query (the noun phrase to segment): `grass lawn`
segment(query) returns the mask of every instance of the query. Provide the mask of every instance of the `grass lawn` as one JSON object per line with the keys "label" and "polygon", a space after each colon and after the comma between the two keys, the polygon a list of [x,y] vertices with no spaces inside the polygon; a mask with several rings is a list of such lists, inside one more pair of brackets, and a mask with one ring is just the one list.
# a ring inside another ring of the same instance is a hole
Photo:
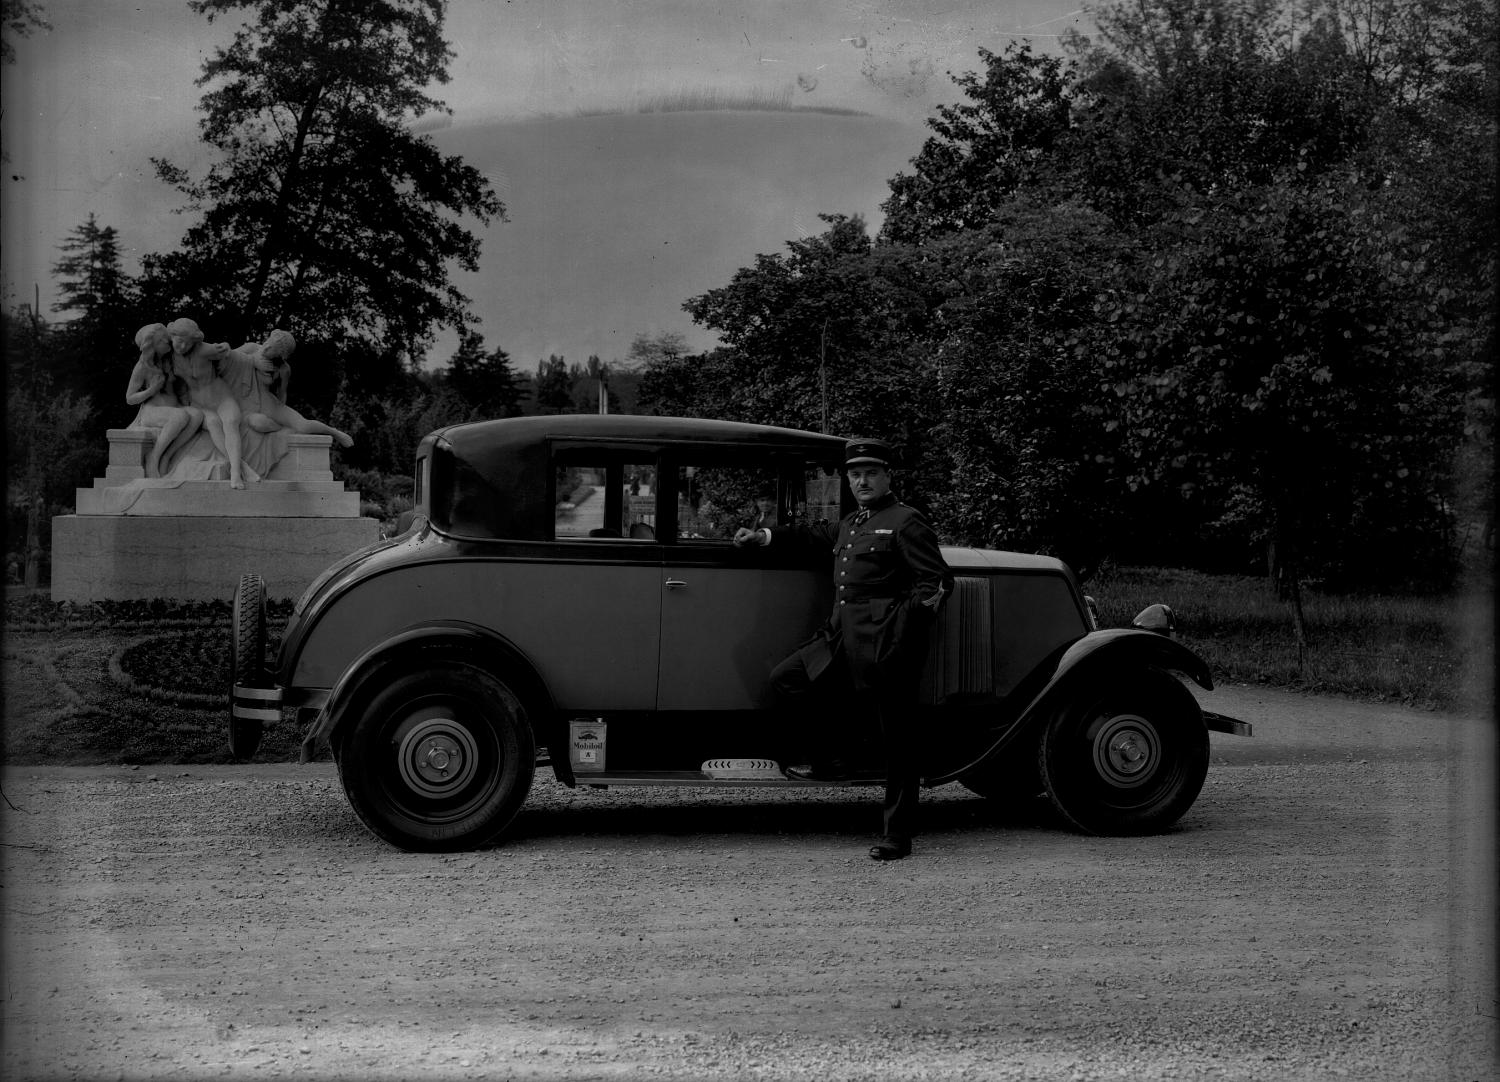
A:
{"label": "grass lawn", "polygon": [[1280,600],[1266,579],[1206,574],[1178,569],[1110,568],[1084,587],[1097,601],[1101,627],[1128,626],[1136,613],[1154,602],[1170,603],[1177,619],[1176,638],[1206,660],[1216,680],[1325,692],[1441,710],[1472,709],[1473,686],[1492,651],[1491,629],[1475,627],[1489,616],[1488,594],[1418,595],[1379,594],[1326,595],[1305,587],[1302,594],[1308,645],[1306,661],[1299,668],[1290,602]]}
{"label": "grass lawn", "polygon": [[[4,725],[0,730],[0,750],[6,763],[205,763],[230,761],[225,741],[231,609],[228,604],[113,603],[83,606],[53,605],[44,594],[7,598],[3,650]],[[1473,690],[1488,673],[1492,648],[1488,594],[1324,596],[1310,589],[1303,600],[1311,645],[1306,664],[1299,670],[1289,607],[1262,580],[1167,569],[1110,568],[1085,586],[1098,605],[1101,627],[1124,627],[1146,605],[1166,601],[1178,616],[1177,638],[1207,660],[1216,680],[1327,692],[1446,711],[1487,709]],[[295,761],[302,732],[289,720],[268,727],[258,760]],[[270,609],[269,628],[274,645],[284,627],[290,606],[283,604]]]}

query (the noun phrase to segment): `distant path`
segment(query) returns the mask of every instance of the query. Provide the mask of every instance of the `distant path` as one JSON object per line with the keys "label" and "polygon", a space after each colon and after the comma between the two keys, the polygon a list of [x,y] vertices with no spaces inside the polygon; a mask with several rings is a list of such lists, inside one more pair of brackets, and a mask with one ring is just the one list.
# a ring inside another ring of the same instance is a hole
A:
{"label": "distant path", "polygon": [[443,857],[401,854],[367,836],[348,809],[331,766],[9,768],[5,771],[4,872],[3,1077],[407,1078],[896,1080],[909,1079],[1480,1079],[1494,1066],[1493,909],[1491,731],[1438,715],[1233,686],[1204,698],[1257,726],[1253,740],[1214,735],[1208,786],[1179,828],[1159,837],[1102,840],[1065,832],[1033,814],[1005,817],[954,785],[929,794],[925,832],[912,859],[883,867],[862,856],[876,818],[870,791],[571,790],[540,780],[511,838],[492,850]]}

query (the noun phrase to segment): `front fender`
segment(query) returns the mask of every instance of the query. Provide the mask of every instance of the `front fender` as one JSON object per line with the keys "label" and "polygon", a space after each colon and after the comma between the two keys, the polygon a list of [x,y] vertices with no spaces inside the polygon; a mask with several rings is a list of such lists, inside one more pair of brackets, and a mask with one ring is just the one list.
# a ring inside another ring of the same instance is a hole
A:
{"label": "front fender", "polygon": [[344,720],[362,685],[379,670],[411,660],[417,654],[440,650],[451,656],[468,657],[509,685],[532,715],[552,716],[550,695],[530,661],[508,640],[476,625],[461,621],[441,621],[405,629],[364,652],[341,674],[302,741],[300,759],[309,763],[320,741],[330,740]]}
{"label": "front fender", "polygon": [[[1042,686],[1030,696],[1014,721],[979,757],[961,768],[929,779],[928,784],[937,785],[975,773],[982,773],[1004,755],[1021,746],[1045,724],[1059,704],[1068,701],[1080,686],[1115,670],[1148,669],[1182,673],[1206,690],[1214,689],[1208,665],[1188,648],[1163,634],[1135,629],[1110,629],[1089,633],[1052,655],[1026,683],[1033,687],[1045,676]],[[1217,730],[1249,735],[1249,725],[1214,715]]]}
{"label": "front fender", "polygon": [[1041,694],[1045,695],[1052,684],[1077,668],[1104,662],[1112,666],[1141,666],[1184,673],[1205,690],[1213,690],[1212,676],[1205,662],[1181,643],[1160,633],[1130,628],[1121,628],[1093,632],[1076,641],[1062,654],[1052,680]]}

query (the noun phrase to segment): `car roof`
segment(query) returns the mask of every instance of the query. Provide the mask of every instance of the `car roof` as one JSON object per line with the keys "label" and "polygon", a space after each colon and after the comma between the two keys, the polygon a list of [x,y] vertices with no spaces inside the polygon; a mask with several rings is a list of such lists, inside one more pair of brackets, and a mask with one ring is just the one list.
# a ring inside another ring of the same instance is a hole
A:
{"label": "car roof", "polygon": [[772,426],[698,418],[592,414],[518,417],[453,425],[430,433],[421,443],[417,457],[431,460],[430,483],[425,505],[436,526],[481,538],[544,539],[550,535],[552,508],[548,493],[554,472],[552,454],[560,446],[588,447],[595,444],[612,449],[640,448],[651,462],[656,455],[715,454],[715,447],[732,456],[797,458],[831,468],[842,462],[844,441],[841,437]]}
{"label": "car roof", "polygon": [[801,450],[816,454],[841,453],[845,440],[841,437],[781,427],[711,419],[651,416],[586,414],[516,417],[452,425],[434,432],[430,438],[444,439],[459,457],[472,460],[490,458],[497,453],[513,453],[545,441],[570,438],[711,444],[757,445]]}

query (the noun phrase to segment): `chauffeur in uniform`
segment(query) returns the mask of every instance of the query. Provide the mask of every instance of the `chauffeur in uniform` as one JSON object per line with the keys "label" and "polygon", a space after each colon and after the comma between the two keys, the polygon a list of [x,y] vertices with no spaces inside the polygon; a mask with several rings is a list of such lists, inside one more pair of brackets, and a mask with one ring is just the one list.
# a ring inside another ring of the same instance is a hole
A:
{"label": "chauffeur in uniform", "polygon": [[[901,859],[910,853],[920,789],[920,749],[915,714],[917,691],[931,625],[953,581],[933,531],[921,514],[891,494],[892,448],[882,440],[856,439],[845,445],[845,471],[858,508],[838,523],[738,530],[733,541],[738,545],[806,544],[833,553],[835,598],[828,622],[770,674],[774,686],[792,703],[805,704],[832,685],[847,699],[855,719],[878,718],[886,779],[882,836],[869,852],[875,860]],[[848,774],[836,751],[830,751],[807,766],[788,767],[787,774],[833,781]]]}

